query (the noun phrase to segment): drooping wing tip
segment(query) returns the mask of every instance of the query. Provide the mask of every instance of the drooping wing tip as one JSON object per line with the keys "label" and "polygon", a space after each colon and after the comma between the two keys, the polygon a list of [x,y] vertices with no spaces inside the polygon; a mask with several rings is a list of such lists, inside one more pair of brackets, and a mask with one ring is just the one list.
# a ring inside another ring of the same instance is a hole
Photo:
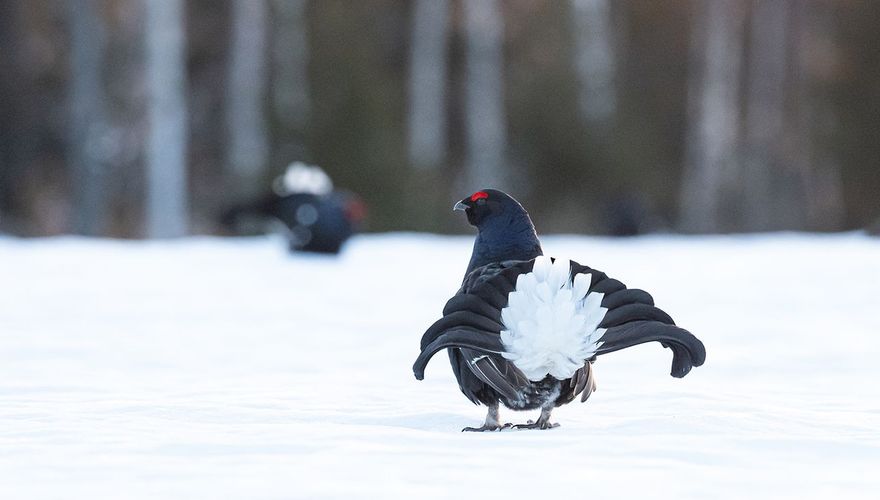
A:
{"label": "drooping wing tip", "polygon": [[694,366],[701,366],[705,363],[706,353],[704,345],[698,340],[701,350],[698,357],[694,362]]}
{"label": "drooping wing tip", "polygon": [[702,365],[705,360],[705,348],[702,342],[687,330],[676,326],[650,320],[641,320],[627,323],[609,328],[602,338],[603,342],[596,354],[601,355],[644,343],[655,341],[673,352],[673,357],[670,375],[677,378],[685,377],[693,367]]}
{"label": "drooping wing tip", "polygon": [[423,380],[424,378],[425,364],[420,355],[418,360],[414,363],[413,367],[413,371],[414,377],[418,380]]}
{"label": "drooping wing tip", "polygon": [[690,364],[681,364],[677,366],[676,360],[673,360],[672,368],[670,374],[673,377],[678,378],[682,378],[686,376],[691,370],[694,365]]}
{"label": "drooping wing tip", "polygon": [[676,378],[682,378],[688,374],[693,367],[703,366],[706,355],[705,347],[701,341],[691,333],[684,330],[690,337],[690,341],[687,345],[677,344],[670,344],[662,343],[665,347],[670,348],[673,352],[673,360],[670,375]]}

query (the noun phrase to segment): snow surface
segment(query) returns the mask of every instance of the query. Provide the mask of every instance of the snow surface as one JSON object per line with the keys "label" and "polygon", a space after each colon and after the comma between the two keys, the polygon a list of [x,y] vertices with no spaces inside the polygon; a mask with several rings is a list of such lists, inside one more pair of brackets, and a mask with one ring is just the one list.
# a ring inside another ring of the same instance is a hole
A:
{"label": "snow surface", "polygon": [[[683,379],[669,377],[671,353],[654,343],[603,356],[596,364],[598,390],[586,404],[574,403],[553,412],[558,430],[474,434],[458,432],[464,426],[481,424],[485,408],[473,406],[458,391],[445,356],[435,358],[421,383],[411,373],[421,335],[459,284],[473,238],[396,234],[356,237],[339,259],[288,254],[279,238],[227,239],[197,238],[166,242],[127,242],[70,238],[27,240],[0,238],[0,498],[544,498],[880,498],[880,241],[861,235],[778,235],[694,238],[657,236],[621,240],[567,236],[543,238],[546,251],[602,270],[632,286],[649,290],[660,306],[707,344],[707,363]],[[537,414],[502,411],[502,421],[521,422]]]}

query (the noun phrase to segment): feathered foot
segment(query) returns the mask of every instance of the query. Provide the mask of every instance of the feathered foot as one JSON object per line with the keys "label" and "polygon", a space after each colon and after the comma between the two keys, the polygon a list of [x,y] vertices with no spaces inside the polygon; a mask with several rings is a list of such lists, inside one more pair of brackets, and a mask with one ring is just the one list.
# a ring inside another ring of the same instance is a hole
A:
{"label": "feathered foot", "polygon": [[462,429],[462,432],[477,432],[494,431],[498,431],[506,429],[513,427],[513,424],[507,423],[499,425],[485,424],[479,427],[466,427]]}
{"label": "feathered foot", "polygon": [[559,427],[559,423],[550,423],[549,421],[552,410],[551,406],[546,408],[542,408],[541,414],[537,421],[528,420],[526,424],[516,424],[511,426],[512,429],[520,430],[535,429],[544,430]]}
{"label": "feathered foot", "polygon": [[513,425],[509,423],[500,424],[499,419],[499,409],[497,405],[490,406],[487,415],[484,425],[479,427],[466,427],[462,429],[462,432],[474,432],[497,431],[509,428]]}

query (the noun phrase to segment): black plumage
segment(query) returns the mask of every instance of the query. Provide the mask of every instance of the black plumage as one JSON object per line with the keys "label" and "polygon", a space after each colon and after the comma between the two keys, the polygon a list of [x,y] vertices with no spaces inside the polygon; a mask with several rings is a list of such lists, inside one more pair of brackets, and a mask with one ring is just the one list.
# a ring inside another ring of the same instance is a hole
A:
{"label": "black plumage", "polygon": [[285,226],[291,251],[299,251],[334,254],[339,252],[342,246],[358,229],[364,215],[364,205],[356,195],[343,191],[333,191],[325,194],[300,192],[280,195],[273,193],[257,200],[230,208],[223,214],[222,221],[227,228],[235,230],[249,220],[256,221],[260,226],[267,221],[277,221]]}
{"label": "black plumage", "polygon": [[[532,223],[525,209],[507,194],[494,190],[483,190],[456,204],[456,209],[465,211],[469,220],[479,231],[469,265],[460,290],[447,303],[440,318],[423,335],[420,346],[421,352],[413,367],[416,378],[422,380],[427,363],[435,353],[447,348],[452,368],[461,390],[470,401],[488,406],[489,410],[484,426],[463,430],[494,430],[507,427],[526,428],[549,428],[555,426],[548,421],[553,408],[571,402],[579,395],[584,402],[596,388],[592,363],[595,357],[642,343],[656,341],[673,351],[671,376],[683,377],[695,366],[700,366],[705,360],[705,347],[694,335],[676,325],[668,314],[655,306],[652,296],[643,290],[632,289],[601,272],[571,261],[569,265],[568,283],[573,285],[578,275],[590,275],[590,283],[586,297],[593,292],[602,294],[601,307],[607,309],[598,327],[604,330],[599,344],[589,359],[577,360],[584,364],[562,379],[549,375],[539,380],[530,380],[511,357],[500,333],[507,328],[501,315],[521,275],[532,273],[537,260],[543,253]],[[501,424],[498,417],[499,403],[514,410],[542,409],[538,422],[513,426]]]}

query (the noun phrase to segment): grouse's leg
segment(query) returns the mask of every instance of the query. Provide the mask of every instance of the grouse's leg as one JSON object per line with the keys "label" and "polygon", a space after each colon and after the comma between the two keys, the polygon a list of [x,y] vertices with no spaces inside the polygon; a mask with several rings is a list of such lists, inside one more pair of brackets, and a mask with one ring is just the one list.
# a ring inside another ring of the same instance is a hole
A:
{"label": "grouse's leg", "polygon": [[497,403],[489,407],[484,425],[480,427],[466,427],[462,429],[462,432],[473,432],[494,431],[504,429],[510,427],[512,424],[500,424],[499,419],[499,407]]}
{"label": "grouse's leg", "polygon": [[530,420],[525,424],[516,424],[511,426],[512,429],[551,429],[559,426],[559,423],[550,423],[549,421],[553,407],[551,402],[551,406],[543,407],[540,416],[536,422]]}

